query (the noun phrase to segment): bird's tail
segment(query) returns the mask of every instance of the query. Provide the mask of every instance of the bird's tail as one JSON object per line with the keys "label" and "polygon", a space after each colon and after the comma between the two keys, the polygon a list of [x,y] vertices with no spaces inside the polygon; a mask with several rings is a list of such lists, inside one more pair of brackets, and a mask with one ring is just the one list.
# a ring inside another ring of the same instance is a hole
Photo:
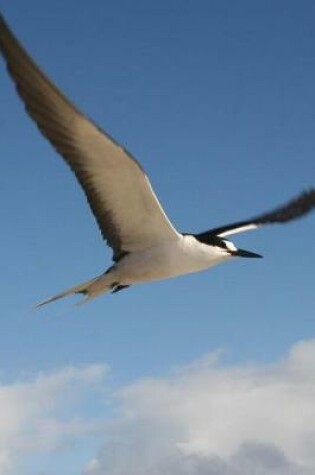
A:
{"label": "bird's tail", "polygon": [[77,303],[81,305],[91,299],[96,297],[101,294],[108,292],[116,285],[112,282],[112,278],[106,273],[66,290],[51,297],[37,304],[34,308],[38,308],[42,306],[62,298],[68,296],[79,294],[86,296],[86,298]]}

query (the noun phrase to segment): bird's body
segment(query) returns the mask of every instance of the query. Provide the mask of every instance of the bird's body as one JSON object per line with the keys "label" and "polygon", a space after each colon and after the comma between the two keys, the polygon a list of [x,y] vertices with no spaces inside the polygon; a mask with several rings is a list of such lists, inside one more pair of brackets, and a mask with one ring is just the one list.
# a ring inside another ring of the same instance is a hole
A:
{"label": "bird's body", "polygon": [[135,283],[142,283],[148,281],[160,280],[206,269],[227,259],[233,257],[222,250],[203,244],[198,241],[191,235],[179,235],[177,240],[171,242],[167,241],[146,250],[136,253],[128,254],[121,259],[114,268],[115,274],[119,283],[123,285],[131,285]]}
{"label": "bird's body", "polygon": [[225,238],[230,235],[256,228],[268,224],[286,222],[304,215],[315,207],[315,190],[311,189],[283,206],[248,220],[209,230],[199,234],[183,234],[177,231],[169,220],[159,202],[143,169],[131,154],[78,110],[43,73],[23,48],[8,27],[0,14],[0,49],[6,62],[8,70],[27,111],[44,135],[72,169],[86,196],[87,200],[99,226],[103,237],[112,248],[114,264],[102,275],[76,286],[45,301],[41,305],[71,294],[84,294],[89,299],[109,291],[116,292],[135,284],[164,279],[202,270],[236,257],[262,257],[257,254],[239,249]]}
{"label": "bird's body", "polygon": [[[117,291],[128,287],[132,285],[147,282],[166,279],[204,270],[234,257],[222,249],[207,245],[200,242],[192,235],[183,235],[179,234],[176,240],[162,242],[142,251],[130,253],[126,254],[103,274],[98,277],[52,297],[53,300],[75,293],[86,293],[89,299],[110,291]],[[235,246],[231,246],[236,250]]]}

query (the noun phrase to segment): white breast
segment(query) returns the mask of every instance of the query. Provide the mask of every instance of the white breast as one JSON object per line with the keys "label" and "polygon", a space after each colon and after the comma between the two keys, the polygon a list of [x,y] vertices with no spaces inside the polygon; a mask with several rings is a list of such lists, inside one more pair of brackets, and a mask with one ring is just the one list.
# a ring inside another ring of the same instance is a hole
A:
{"label": "white breast", "polygon": [[154,280],[160,280],[206,269],[212,266],[228,259],[229,255],[223,250],[219,248],[200,243],[192,236],[188,235],[186,236],[180,236],[179,240],[164,243],[142,252],[129,254],[120,261],[116,267],[117,278],[121,284],[127,285]]}

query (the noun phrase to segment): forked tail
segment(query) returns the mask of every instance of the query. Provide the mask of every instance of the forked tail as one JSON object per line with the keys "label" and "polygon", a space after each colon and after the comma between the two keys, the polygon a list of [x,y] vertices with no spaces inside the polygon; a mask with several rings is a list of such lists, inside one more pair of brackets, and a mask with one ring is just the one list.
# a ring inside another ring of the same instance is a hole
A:
{"label": "forked tail", "polygon": [[87,297],[77,304],[82,304],[93,298],[94,298],[101,294],[108,292],[113,289],[115,285],[109,275],[105,273],[92,279],[85,282],[53,296],[37,304],[34,308],[38,308],[42,306],[62,298],[68,296],[79,294],[86,296]]}

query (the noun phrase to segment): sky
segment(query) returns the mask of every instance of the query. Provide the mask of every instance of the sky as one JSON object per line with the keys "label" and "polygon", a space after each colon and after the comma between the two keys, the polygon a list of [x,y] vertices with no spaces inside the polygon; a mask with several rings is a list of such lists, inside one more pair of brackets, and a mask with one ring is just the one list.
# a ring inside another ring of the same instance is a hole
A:
{"label": "sky", "polygon": [[[0,192],[2,225],[1,233],[0,406],[0,475],[202,475],[310,475],[315,472],[315,416],[314,395],[315,339],[314,248],[315,213],[295,222],[235,236],[234,241],[238,246],[264,255],[264,259],[236,260],[204,272],[166,281],[136,286],[118,294],[105,296],[78,308],[70,298],[34,312],[35,303],[103,272],[111,263],[111,250],[105,246],[82,193],[72,174],[26,115],[1,60],[0,69],[0,152],[2,167]],[[197,232],[247,218],[277,206],[315,184],[315,161],[315,5],[311,0],[238,0],[159,0],[109,0],[41,2],[37,0],[0,1],[0,8],[13,30],[38,63],[75,104],[136,156],[146,171],[167,214],[180,232]]]}

